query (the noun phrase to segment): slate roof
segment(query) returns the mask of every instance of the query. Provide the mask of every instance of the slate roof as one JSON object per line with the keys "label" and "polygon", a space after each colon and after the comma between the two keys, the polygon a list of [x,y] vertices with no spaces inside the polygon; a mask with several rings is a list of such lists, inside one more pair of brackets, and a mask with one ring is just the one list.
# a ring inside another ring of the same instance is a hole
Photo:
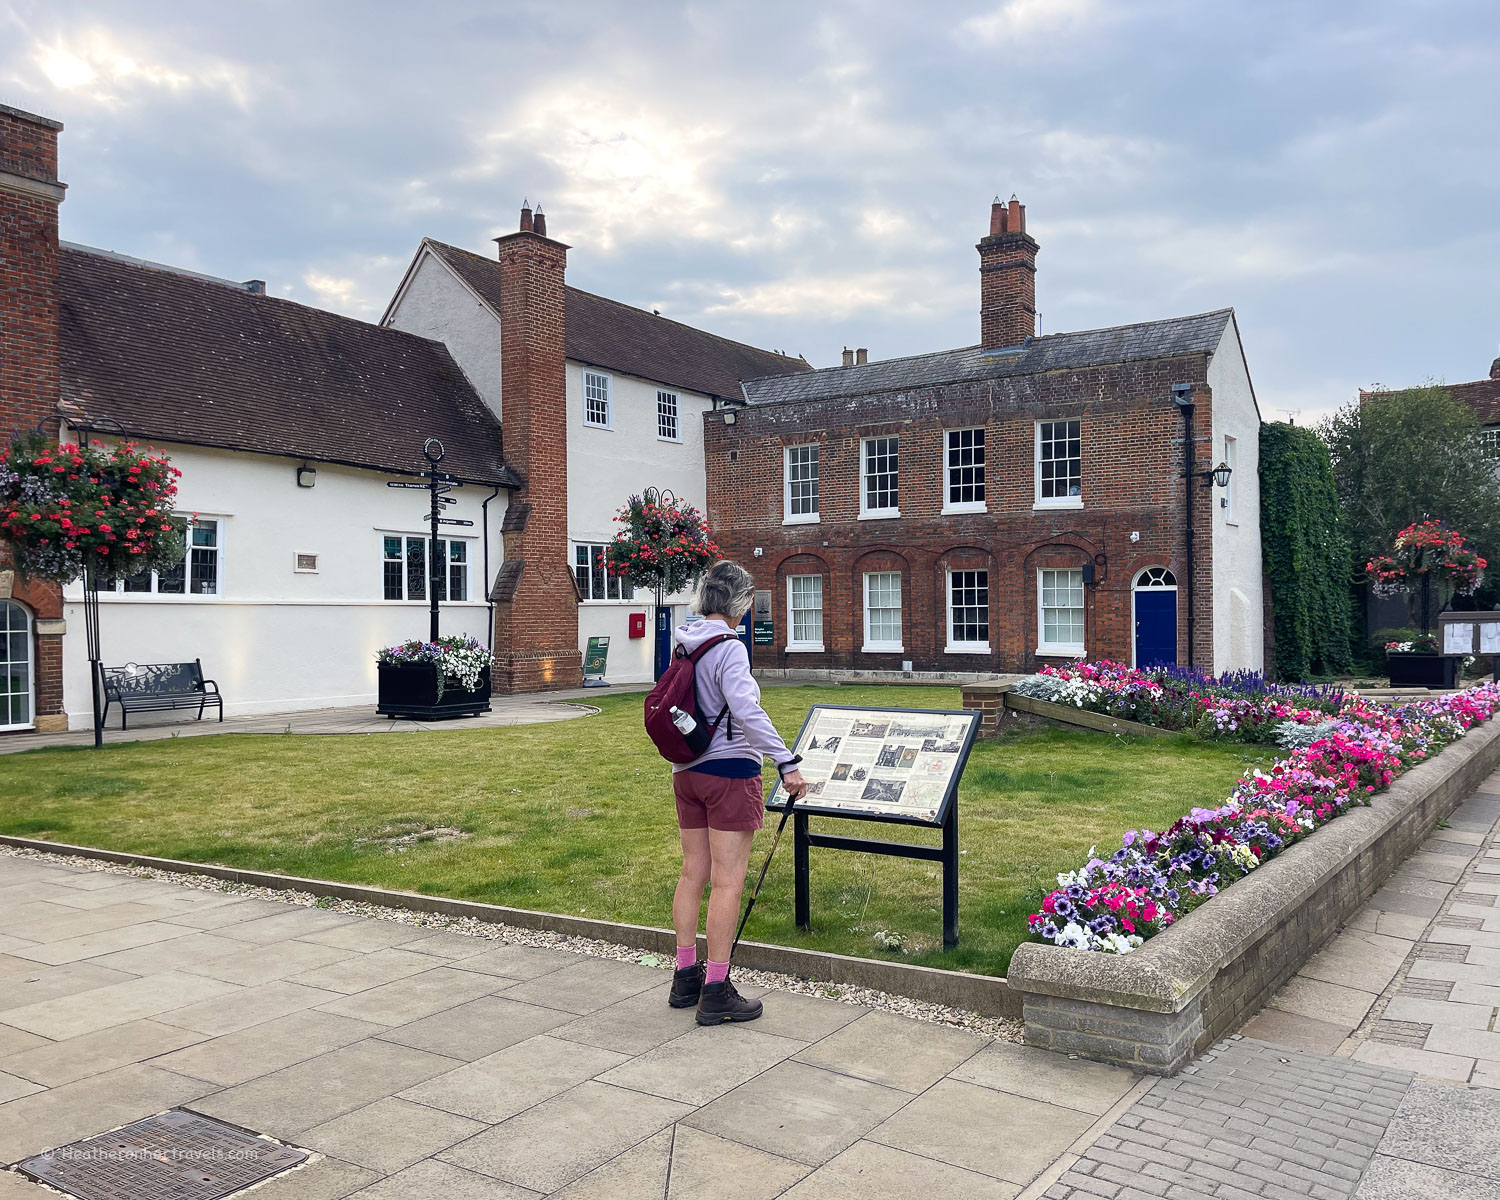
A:
{"label": "slate roof", "polygon": [[[739,343],[570,286],[566,290],[566,358],[711,396],[740,400],[742,380],[812,370],[806,361]],[[423,242],[458,274],[498,316],[500,309],[500,272],[497,260],[426,238]]]}
{"label": "slate roof", "polygon": [[1234,316],[1231,308],[1202,314],[1089,331],[1044,335],[1011,350],[986,351],[978,346],[869,363],[861,366],[827,368],[797,375],[748,380],[743,384],[745,400],[754,405],[807,401],[910,390],[947,383],[1017,376],[1214,351]]}
{"label": "slate roof", "polygon": [[437,436],[445,445],[444,469],[466,481],[516,487],[521,482],[503,461],[500,425],[441,343],[251,291],[238,285],[66,244],[60,253],[62,395],[92,416],[110,416],[131,436],[408,473],[424,470],[424,439]]}

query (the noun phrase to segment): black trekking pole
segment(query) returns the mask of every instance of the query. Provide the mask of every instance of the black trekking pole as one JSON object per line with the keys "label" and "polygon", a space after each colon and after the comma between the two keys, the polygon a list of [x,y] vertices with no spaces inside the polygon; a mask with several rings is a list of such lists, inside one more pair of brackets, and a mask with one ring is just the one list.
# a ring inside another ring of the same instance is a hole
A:
{"label": "black trekking pole", "polygon": [[731,950],[730,959],[732,959],[755,904],[791,812],[796,798],[788,791],[787,803],[768,854],[754,889],[743,914]]}

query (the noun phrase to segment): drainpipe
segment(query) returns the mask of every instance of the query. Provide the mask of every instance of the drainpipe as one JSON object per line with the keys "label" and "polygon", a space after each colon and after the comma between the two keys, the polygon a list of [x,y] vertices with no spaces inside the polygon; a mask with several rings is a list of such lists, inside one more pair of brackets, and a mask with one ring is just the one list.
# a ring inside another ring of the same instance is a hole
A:
{"label": "drainpipe", "polygon": [[486,644],[492,648],[494,637],[493,621],[494,605],[492,598],[492,584],[490,572],[490,546],[488,530],[488,505],[499,493],[501,486],[496,484],[491,493],[482,503],[483,557],[483,567],[488,615],[487,637]]}
{"label": "drainpipe", "polygon": [[1193,422],[1195,407],[1192,399],[1193,385],[1189,383],[1172,385],[1173,399],[1182,413],[1184,449],[1183,454],[1184,505],[1185,523],[1185,566],[1187,578],[1187,667],[1194,667],[1196,608],[1195,601],[1195,568],[1194,513],[1193,509],[1195,454],[1193,439]]}

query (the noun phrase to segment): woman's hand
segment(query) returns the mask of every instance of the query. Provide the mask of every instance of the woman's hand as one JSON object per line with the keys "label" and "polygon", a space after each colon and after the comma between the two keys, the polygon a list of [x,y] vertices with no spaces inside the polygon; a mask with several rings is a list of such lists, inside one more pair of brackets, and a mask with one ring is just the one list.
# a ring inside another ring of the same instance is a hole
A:
{"label": "woman's hand", "polygon": [[806,792],[807,784],[799,768],[794,769],[781,775],[781,782],[790,799],[794,801],[801,798]]}

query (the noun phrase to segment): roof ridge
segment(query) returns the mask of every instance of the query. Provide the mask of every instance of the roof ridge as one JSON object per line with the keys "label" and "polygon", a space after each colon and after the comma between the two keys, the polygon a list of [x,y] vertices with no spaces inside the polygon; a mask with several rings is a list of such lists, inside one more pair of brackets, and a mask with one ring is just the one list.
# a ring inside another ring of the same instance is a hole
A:
{"label": "roof ridge", "polygon": [[[568,290],[592,299],[620,307],[640,316],[648,316],[720,342],[760,354],[773,356],[791,364],[806,364],[805,358],[783,354],[704,329],[670,317],[664,317],[659,312],[584,289],[572,284],[565,284]],[[423,242],[441,250],[452,250],[492,266],[498,265],[495,261],[473,251],[424,236]]]}
{"label": "roof ridge", "polygon": [[122,253],[60,240],[59,250],[84,254],[128,267],[170,275],[188,282],[224,288],[229,291],[256,297],[257,301],[266,301],[297,308],[337,321],[346,322],[379,330],[384,334],[391,334],[441,347],[448,354],[446,343],[393,326],[385,325],[268,292],[251,291],[235,281],[141,259]]}

